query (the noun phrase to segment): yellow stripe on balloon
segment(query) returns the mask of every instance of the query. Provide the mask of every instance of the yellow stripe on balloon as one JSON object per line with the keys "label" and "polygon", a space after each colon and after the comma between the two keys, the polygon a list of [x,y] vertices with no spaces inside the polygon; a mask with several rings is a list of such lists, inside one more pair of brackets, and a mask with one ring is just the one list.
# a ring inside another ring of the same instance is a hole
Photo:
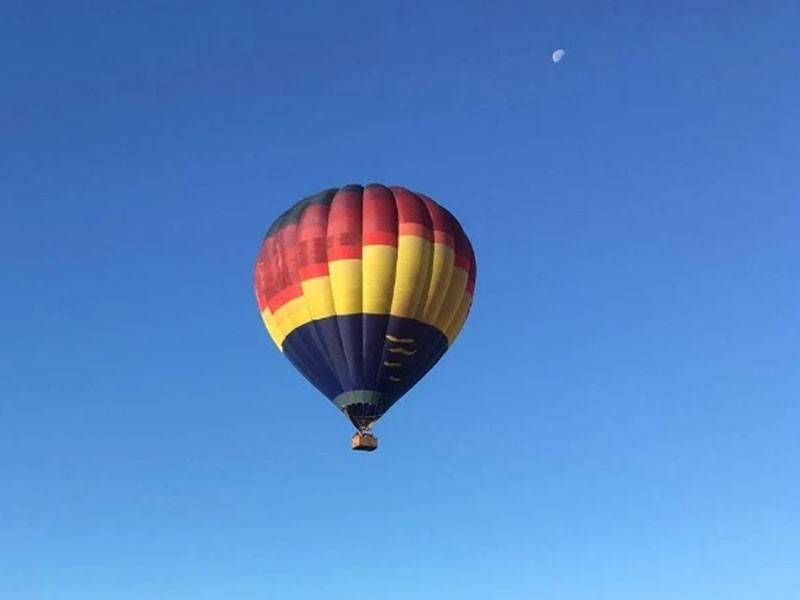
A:
{"label": "yellow stripe on balloon", "polygon": [[433,251],[431,242],[421,237],[413,235],[401,235],[398,239],[398,248],[397,261],[391,307],[391,315],[408,318],[419,318],[427,292],[431,274],[431,258]]}
{"label": "yellow stripe on balloon", "polygon": [[326,275],[302,281],[301,285],[308,309],[310,318],[315,320],[327,318],[336,314],[333,297],[330,277]]}
{"label": "yellow stripe on balloon", "polygon": [[341,259],[328,263],[335,314],[341,316],[362,313],[362,259]]}
{"label": "yellow stripe on balloon", "polygon": [[281,348],[285,338],[295,329],[311,321],[311,316],[309,313],[305,298],[301,296],[286,303],[277,310],[274,314],[274,318],[277,324],[277,328],[281,335],[280,342],[275,341]]}
{"label": "yellow stripe on balloon", "polygon": [[441,332],[446,332],[450,323],[454,320],[458,311],[465,293],[468,277],[467,271],[459,267],[454,267],[442,308],[433,324]]}
{"label": "yellow stripe on balloon", "polygon": [[363,312],[371,314],[387,314],[391,311],[392,298],[395,280],[395,270],[398,252],[396,247],[385,245],[367,245],[362,248],[362,278]]}
{"label": "yellow stripe on balloon", "polygon": [[430,284],[428,288],[424,306],[420,320],[428,324],[434,324],[445,300],[454,265],[455,255],[454,249],[445,244],[435,243],[433,247],[432,270]]}
{"label": "yellow stripe on balloon", "polygon": [[455,317],[446,329],[445,334],[448,339],[448,346],[451,346],[460,332],[466,321],[472,302],[472,295],[466,292],[463,297],[460,305],[456,312]]}
{"label": "yellow stripe on balloon", "polygon": [[276,321],[269,308],[265,307],[261,313],[262,319],[269,335],[275,344],[282,350],[282,342],[284,338],[277,325]]}

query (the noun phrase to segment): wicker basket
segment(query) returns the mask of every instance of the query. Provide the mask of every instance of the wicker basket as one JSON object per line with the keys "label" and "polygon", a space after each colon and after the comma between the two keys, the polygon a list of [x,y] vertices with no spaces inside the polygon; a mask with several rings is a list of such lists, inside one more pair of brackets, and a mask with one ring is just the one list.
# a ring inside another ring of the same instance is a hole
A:
{"label": "wicker basket", "polygon": [[373,451],[377,449],[378,441],[376,437],[370,433],[360,432],[356,432],[352,438],[352,450],[369,451]]}

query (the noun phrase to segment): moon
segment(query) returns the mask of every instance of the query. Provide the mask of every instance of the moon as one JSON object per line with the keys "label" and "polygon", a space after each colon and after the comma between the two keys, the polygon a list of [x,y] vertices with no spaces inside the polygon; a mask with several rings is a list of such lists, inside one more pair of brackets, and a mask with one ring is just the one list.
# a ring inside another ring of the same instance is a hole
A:
{"label": "moon", "polygon": [[566,52],[562,49],[556,49],[552,54],[552,59],[553,63],[559,63],[563,58]]}

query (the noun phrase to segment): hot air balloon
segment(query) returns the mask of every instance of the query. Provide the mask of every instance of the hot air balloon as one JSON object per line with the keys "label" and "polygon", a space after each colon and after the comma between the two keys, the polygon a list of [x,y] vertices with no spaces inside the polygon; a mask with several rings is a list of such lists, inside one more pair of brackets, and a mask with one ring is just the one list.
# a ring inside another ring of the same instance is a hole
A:
{"label": "hot air balloon", "polygon": [[372,451],[378,447],[371,427],[437,363],[457,338],[470,311],[476,282],[476,261],[470,241],[454,215],[430,198],[402,187],[373,184],[325,189],[294,204],[271,225],[259,249],[254,270],[254,287],[259,310],[270,337],[294,367],[347,417],[357,429],[351,444],[352,449]]}

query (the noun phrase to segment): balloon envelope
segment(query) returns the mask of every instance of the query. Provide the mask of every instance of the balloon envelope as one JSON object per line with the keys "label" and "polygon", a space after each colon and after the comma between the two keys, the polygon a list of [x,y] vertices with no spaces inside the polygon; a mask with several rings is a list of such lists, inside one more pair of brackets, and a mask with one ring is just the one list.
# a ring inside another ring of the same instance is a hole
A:
{"label": "balloon envelope", "polygon": [[372,184],[326,189],[295,204],[273,223],[262,242],[254,270],[254,286],[259,309],[272,340],[303,376],[350,418],[357,428],[370,427],[435,365],[457,338],[470,311],[476,278],[476,263],[472,245],[455,217],[427,196],[402,188]]}

